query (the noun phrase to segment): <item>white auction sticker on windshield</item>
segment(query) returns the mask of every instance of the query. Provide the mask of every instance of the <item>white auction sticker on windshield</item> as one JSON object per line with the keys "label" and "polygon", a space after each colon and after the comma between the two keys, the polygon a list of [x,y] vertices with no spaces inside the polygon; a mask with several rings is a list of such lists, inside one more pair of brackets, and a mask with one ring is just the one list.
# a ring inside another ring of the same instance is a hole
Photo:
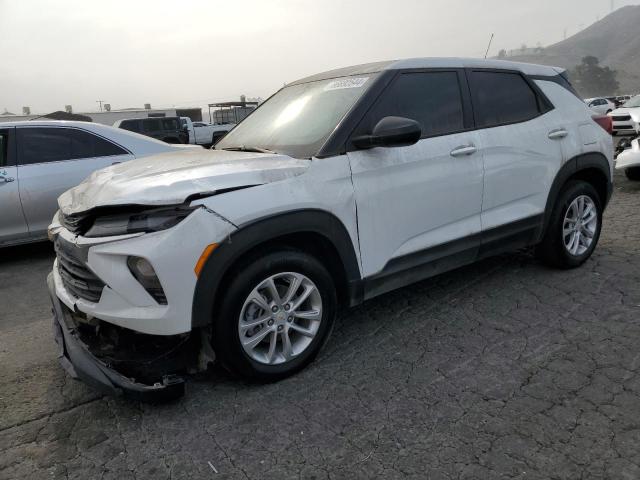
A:
{"label": "white auction sticker on windshield", "polygon": [[361,88],[367,81],[369,77],[361,77],[357,78],[346,78],[334,80],[329,83],[325,86],[324,91],[328,91],[342,89],[357,88]]}

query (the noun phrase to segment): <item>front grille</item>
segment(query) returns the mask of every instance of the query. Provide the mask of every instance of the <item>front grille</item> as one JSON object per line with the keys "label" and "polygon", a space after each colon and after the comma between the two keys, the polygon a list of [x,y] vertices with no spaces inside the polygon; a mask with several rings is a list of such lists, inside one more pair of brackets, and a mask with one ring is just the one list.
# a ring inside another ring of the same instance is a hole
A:
{"label": "front grille", "polygon": [[76,247],[63,240],[58,236],[55,240],[54,244],[58,262],[58,271],[66,290],[76,297],[95,303],[99,301],[103,289],[105,285],[97,276],[86,267],[85,261],[83,261],[80,250]]}
{"label": "front grille", "polygon": [[612,118],[614,122],[627,121],[631,121],[631,116],[629,115],[622,115],[618,116],[613,116]]}
{"label": "front grille", "polygon": [[84,235],[88,231],[92,224],[95,217],[86,213],[67,215],[61,213],[60,216],[61,224],[69,231],[75,235]]}
{"label": "front grille", "polygon": [[633,126],[631,125],[614,125],[613,130],[616,131],[621,130],[619,131],[630,130],[634,130]]}

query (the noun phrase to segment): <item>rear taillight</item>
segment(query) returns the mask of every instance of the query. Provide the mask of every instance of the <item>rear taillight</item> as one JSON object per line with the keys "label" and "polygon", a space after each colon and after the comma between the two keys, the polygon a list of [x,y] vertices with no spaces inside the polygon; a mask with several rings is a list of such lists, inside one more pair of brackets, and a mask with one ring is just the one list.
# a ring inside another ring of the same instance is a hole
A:
{"label": "rear taillight", "polygon": [[591,118],[599,125],[608,133],[611,134],[613,133],[613,122],[611,117],[607,115],[595,115]]}

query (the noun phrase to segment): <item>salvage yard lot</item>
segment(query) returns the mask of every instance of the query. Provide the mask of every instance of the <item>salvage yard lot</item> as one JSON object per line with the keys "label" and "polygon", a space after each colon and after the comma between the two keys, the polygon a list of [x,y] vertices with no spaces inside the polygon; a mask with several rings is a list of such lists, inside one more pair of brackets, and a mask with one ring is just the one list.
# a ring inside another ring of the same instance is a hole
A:
{"label": "salvage yard lot", "polygon": [[599,247],[583,269],[556,272],[539,265],[528,252],[500,256],[387,295],[342,314],[328,344],[316,362],[296,376],[274,385],[252,385],[229,377],[221,369],[189,381],[186,396],[174,404],[155,406],[100,396],[81,383],[70,380],[57,364],[45,280],[53,259],[51,246],[44,244],[0,251],[0,479],[257,478],[396,478],[640,478],[640,187],[617,173],[613,199],[607,211]]}

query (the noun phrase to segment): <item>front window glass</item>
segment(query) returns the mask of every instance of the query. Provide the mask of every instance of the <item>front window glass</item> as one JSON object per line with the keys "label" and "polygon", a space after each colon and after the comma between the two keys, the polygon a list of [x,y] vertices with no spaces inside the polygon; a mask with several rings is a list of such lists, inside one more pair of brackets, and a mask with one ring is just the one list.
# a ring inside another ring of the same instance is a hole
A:
{"label": "front window glass", "polygon": [[386,89],[382,97],[372,109],[367,117],[358,128],[358,132],[362,134],[370,134],[378,121],[387,116],[397,116],[411,119],[420,123],[422,130],[422,138],[459,132],[464,128],[462,99],[457,72],[436,72],[405,73],[399,76],[390,87]]}
{"label": "front window glass", "polygon": [[373,82],[375,74],[368,74],[360,76],[343,77],[293,85],[282,89],[262,105],[228,134],[216,145],[216,149],[241,149],[256,148],[269,150],[299,158],[309,158],[316,154],[342,119]]}

